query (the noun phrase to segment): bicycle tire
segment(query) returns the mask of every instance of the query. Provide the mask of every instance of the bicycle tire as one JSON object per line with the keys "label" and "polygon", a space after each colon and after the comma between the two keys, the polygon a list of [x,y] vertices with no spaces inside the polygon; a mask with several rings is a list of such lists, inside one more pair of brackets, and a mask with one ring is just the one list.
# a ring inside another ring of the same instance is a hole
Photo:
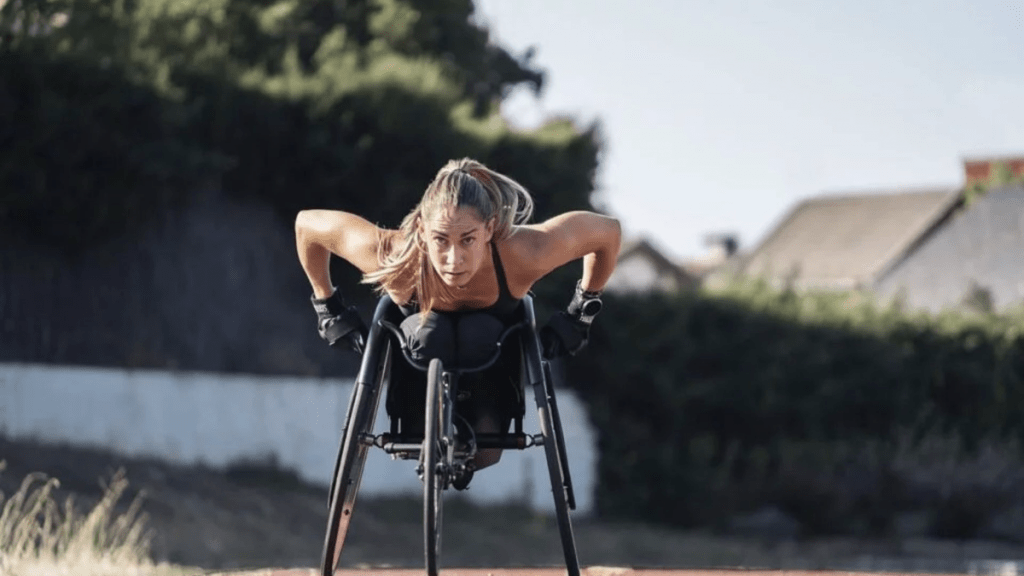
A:
{"label": "bicycle tire", "polygon": [[438,575],[441,540],[441,522],[443,506],[443,492],[445,485],[446,476],[442,460],[445,449],[443,442],[443,425],[442,419],[443,409],[443,367],[441,361],[435,358],[429,364],[427,375],[427,386],[423,448],[424,484],[424,550],[427,575],[434,576]]}
{"label": "bicycle tire", "polygon": [[339,450],[339,454],[329,494],[328,521],[321,561],[321,576],[333,576],[338,564],[351,520],[369,448],[363,440],[367,435],[371,435],[383,388],[390,376],[390,364],[391,350],[390,343],[385,342],[374,380],[375,386],[369,387],[356,382],[351,397],[346,424]]}

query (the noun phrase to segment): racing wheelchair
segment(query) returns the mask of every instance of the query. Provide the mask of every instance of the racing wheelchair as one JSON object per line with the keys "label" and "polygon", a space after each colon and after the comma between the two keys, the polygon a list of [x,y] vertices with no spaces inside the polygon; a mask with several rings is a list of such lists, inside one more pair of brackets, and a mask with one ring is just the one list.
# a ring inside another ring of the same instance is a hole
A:
{"label": "racing wheelchair", "polygon": [[[387,295],[380,298],[364,342],[356,349],[363,355],[350,399],[329,494],[329,515],[321,561],[321,576],[334,576],[350,523],[368,450],[374,446],[398,459],[415,460],[424,491],[424,556],[427,575],[437,576],[439,569],[443,494],[472,463],[479,450],[544,447],[553,496],[555,511],[568,576],[579,576],[580,572],[569,511],[576,508],[550,362],[542,354],[532,295],[525,296],[512,324],[505,326],[490,357],[467,367],[450,360],[447,366],[441,358],[417,359],[410,351],[409,343],[399,325],[405,315]],[[461,399],[460,381],[510,360],[520,373],[510,380],[513,389],[505,427],[495,432],[476,432],[460,413]],[[539,434],[528,434],[523,431],[526,386],[532,387],[538,412]],[[374,435],[374,421],[385,387],[390,425],[387,432]],[[426,375],[425,398],[421,387],[405,385],[410,369]],[[420,420],[401,405],[415,405]],[[402,396],[419,390],[412,403]]]}

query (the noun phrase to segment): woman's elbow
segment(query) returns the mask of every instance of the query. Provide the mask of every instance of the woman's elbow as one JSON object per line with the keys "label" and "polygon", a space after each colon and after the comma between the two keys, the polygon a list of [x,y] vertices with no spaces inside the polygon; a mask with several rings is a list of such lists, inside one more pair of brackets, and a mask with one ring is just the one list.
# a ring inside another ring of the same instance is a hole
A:
{"label": "woman's elbow", "polygon": [[622,232],[621,224],[618,218],[606,216],[606,239],[608,248],[616,257],[619,252],[621,244]]}
{"label": "woman's elbow", "polygon": [[310,242],[315,235],[315,230],[313,218],[314,211],[310,210],[300,210],[296,216],[294,224],[295,236],[296,240],[299,245],[304,245]]}
{"label": "woman's elbow", "polygon": [[297,214],[294,223],[296,234],[299,234],[305,227],[305,223],[308,217],[309,210],[300,210]]}
{"label": "woman's elbow", "polygon": [[612,234],[616,242],[620,242],[622,233],[621,223],[619,219],[613,217],[609,217]]}

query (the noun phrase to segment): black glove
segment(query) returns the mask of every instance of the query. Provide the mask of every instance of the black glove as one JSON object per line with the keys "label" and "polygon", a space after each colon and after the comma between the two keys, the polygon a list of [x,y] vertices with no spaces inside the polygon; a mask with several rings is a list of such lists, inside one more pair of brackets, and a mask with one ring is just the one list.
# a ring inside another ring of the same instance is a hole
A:
{"label": "black glove", "polygon": [[312,295],[311,301],[318,317],[318,331],[321,337],[332,347],[345,346],[361,354],[368,331],[355,306],[346,306],[340,292],[336,287],[330,297],[319,299]]}
{"label": "black glove", "polygon": [[566,310],[556,313],[540,331],[540,336],[544,357],[550,359],[567,355],[574,355],[584,348],[588,342],[590,325],[602,308],[601,293],[584,291],[578,280],[573,298]]}

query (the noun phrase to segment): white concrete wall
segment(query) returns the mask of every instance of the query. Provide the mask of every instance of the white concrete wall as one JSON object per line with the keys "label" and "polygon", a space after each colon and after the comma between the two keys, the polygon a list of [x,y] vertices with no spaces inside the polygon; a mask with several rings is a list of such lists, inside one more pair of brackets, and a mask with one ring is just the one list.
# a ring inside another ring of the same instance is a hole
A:
{"label": "white concrete wall", "polygon": [[[124,455],[156,457],[180,464],[204,463],[217,468],[245,458],[275,458],[281,467],[293,469],[304,479],[325,485],[329,484],[352,387],[351,381],[321,379],[71,367],[25,364],[0,364],[0,433],[11,439],[30,439],[109,449]],[[552,502],[543,448],[537,447],[523,451],[507,451],[497,466],[478,472],[465,496],[482,503],[526,498],[537,510],[551,510]],[[591,509],[596,463],[596,441],[581,403],[570,391],[560,391],[558,397],[579,511],[584,514]],[[360,494],[419,493],[422,489],[411,461],[391,460],[381,449],[370,450]],[[524,430],[539,433],[532,393],[528,398]],[[388,426],[382,400],[375,429],[379,433]]]}

